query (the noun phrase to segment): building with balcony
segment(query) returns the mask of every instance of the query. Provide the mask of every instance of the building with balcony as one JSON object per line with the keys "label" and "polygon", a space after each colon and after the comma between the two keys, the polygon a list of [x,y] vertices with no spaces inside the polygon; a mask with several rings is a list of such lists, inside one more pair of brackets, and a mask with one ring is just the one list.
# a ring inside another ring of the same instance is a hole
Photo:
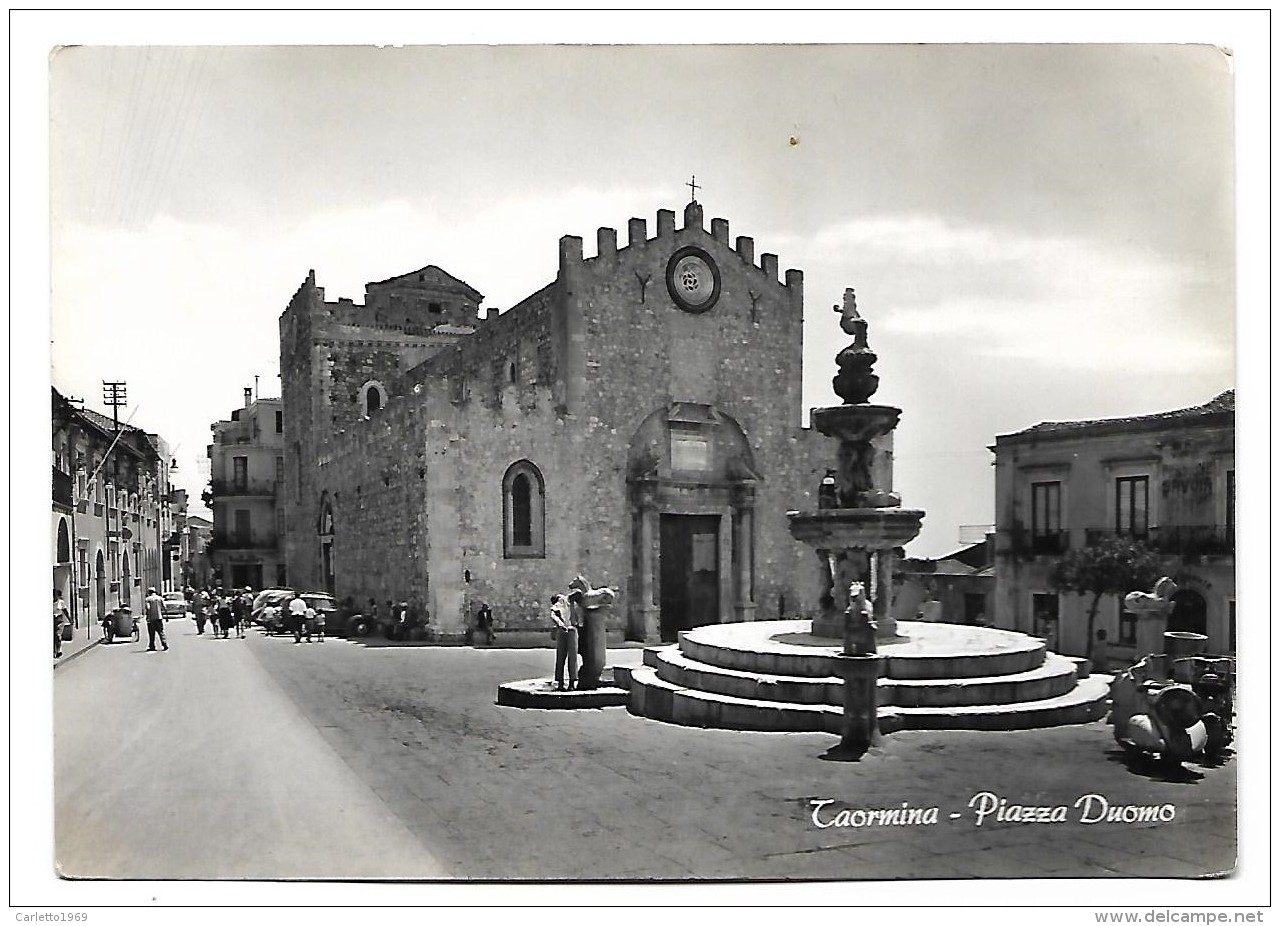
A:
{"label": "building with balcony", "polygon": [[208,551],[213,535],[213,522],[197,515],[188,515],[181,535],[180,566],[184,584],[197,589],[213,585],[213,573]]}
{"label": "building with balcony", "polygon": [[212,476],[204,499],[213,516],[212,531],[206,549],[213,580],[228,586],[259,589],[287,582],[283,549],[284,520],[281,492],[284,476],[283,406],[280,398],[254,398],[252,390],[245,389],[243,407],[232,412],[230,419],[212,424],[213,441],[208,448]]}
{"label": "building with balcony", "polygon": [[177,587],[171,573],[166,572],[166,542],[174,532],[173,511],[174,491],[169,482],[171,461],[167,444],[160,437],[78,405],[52,389],[52,579],[54,589],[61,591],[77,628],[90,628],[104,615],[122,604],[138,609],[148,587],[169,590]]}
{"label": "building with balcony", "polygon": [[[1235,652],[1235,394],[1229,390],[1203,405],[1162,413],[1114,419],[1041,423],[1020,432],[997,437],[995,445],[997,531],[996,542],[995,625],[1047,637],[1051,647],[1065,653],[1086,655],[1088,597],[1056,592],[1048,577],[1059,555],[1117,535],[1139,539],[1165,557],[1165,571],[1179,585],[1167,628],[1207,634],[1211,652]],[[1095,627],[1106,630],[1112,658],[1118,664],[1134,656],[1136,621],[1117,596],[1107,596],[1101,602]]]}

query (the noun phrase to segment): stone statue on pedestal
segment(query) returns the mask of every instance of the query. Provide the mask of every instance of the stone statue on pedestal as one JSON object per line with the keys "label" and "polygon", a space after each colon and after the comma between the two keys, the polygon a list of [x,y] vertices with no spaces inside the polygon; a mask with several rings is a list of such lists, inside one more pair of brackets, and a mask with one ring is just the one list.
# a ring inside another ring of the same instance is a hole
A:
{"label": "stone statue on pedestal", "polygon": [[599,687],[606,656],[606,626],[616,595],[616,591],[609,587],[593,588],[584,576],[578,575],[569,584],[569,601],[575,612],[579,627],[579,648],[581,659],[577,686],[579,690],[591,690]]}

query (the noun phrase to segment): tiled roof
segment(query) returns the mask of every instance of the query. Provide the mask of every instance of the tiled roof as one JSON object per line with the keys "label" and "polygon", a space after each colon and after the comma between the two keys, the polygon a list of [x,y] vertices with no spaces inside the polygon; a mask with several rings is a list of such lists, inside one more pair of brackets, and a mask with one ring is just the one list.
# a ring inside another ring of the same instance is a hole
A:
{"label": "tiled roof", "polygon": [[[113,432],[116,428],[113,419],[90,409],[85,408],[79,410],[91,423],[100,428]],[[120,430],[123,432],[140,431],[136,427],[120,422]]]}
{"label": "tiled roof", "polygon": [[1182,422],[1224,413],[1234,413],[1234,390],[1227,390],[1203,405],[1146,415],[1114,418],[1071,421],[1056,421],[1042,422],[1024,430],[1003,437],[1033,436],[1074,432],[1095,428],[1120,429],[1130,427]]}

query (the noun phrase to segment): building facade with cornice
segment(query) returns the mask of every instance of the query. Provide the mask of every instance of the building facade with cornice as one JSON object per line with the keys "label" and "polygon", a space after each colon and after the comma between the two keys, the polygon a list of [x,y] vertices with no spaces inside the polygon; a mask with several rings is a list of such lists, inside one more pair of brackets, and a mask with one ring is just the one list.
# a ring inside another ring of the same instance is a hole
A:
{"label": "building facade with cornice", "polygon": [[[1235,393],[1229,390],[1203,405],[1168,412],[1113,419],[1041,423],[1020,432],[997,437],[995,447],[997,526],[995,612],[996,625],[1048,637],[1061,652],[1086,656],[1087,596],[1060,594],[1051,587],[1049,576],[1054,560],[1068,550],[1088,546],[1105,537],[1119,535],[1142,540],[1164,557],[1165,571],[1179,586],[1167,629],[1206,633],[1210,652],[1236,652],[1235,575]],[[1135,656],[1135,620],[1118,596],[1103,597],[1096,626],[1106,631],[1114,664],[1121,664]]]}
{"label": "building facade with cornice", "polygon": [[130,606],[138,613],[148,587],[171,591],[177,587],[173,510],[174,493],[169,481],[171,460],[166,442],[158,436],[76,405],[54,388],[52,394],[53,527],[53,585],[62,595],[80,633],[93,626],[102,616],[120,606]]}
{"label": "building facade with cornice", "polygon": [[212,440],[207,452],[210,463],[210,482],[203,500],[213,515],[212,534],[204,549],[213,581],[227,587],[261,589],[271,586],[284,586],[288,580],[283,549],[284,517],[282,493],[284,482],[284,419],[281,398],[256,398],[251,389],[245,389],[243,407],[233,410],[229,419],[211,424]]}

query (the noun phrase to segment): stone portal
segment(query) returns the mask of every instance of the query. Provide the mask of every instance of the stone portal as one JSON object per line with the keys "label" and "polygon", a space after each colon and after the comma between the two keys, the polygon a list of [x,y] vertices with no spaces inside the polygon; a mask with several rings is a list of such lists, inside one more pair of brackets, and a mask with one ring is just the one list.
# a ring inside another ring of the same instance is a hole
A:
{"label": "stone portal", "polygon": [[628,487],[633,511],[631,588],[636,590],[628,602],[627,637],[647,642],[674,641],[679,631],[709,624],[754,620],[755,608],[752,568],[755,547],[754,518],[756,475],[747,438],[733,419],[709,405],[683,402],[650,413],[632,439],[628,462]]}

